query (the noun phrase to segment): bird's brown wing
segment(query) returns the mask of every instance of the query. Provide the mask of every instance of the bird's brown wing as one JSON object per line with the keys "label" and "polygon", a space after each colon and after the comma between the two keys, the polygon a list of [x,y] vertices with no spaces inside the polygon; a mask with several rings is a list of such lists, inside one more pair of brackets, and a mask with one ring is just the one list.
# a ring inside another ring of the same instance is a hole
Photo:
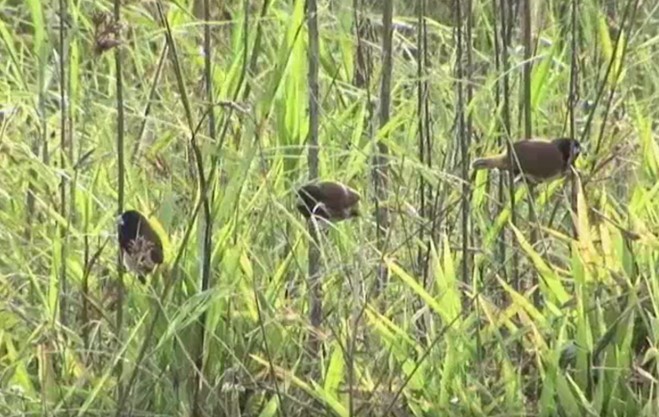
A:
{"label": "bird's brown wing", "polygon": [[161,242],[160,238],[153,228],[148,224],[142,225],[143,229],[142,232],[144,239],[151,243],[151,248],[149,254],[151,260],[155,263],[162,263],[164,259],[163,254],[162,242]]}
{"label": "bird's brown wing", "polygon": [[334,183],[332,186],[327,188],[328,192],[326,196],[326,204],[329,209],[338,213],[349,209],[359,202],[360,195],[350,188],[342,184]]}
{"label": "bird's brown wing", "polygon": [[565,164],[561,152],[553,143],[539,140],[525,140],[514,143],[514,148],[519,163],[519,168],[514,158],[513,160],[514,173],[518,175],[520,166],[524,174],[533,177],[540,179],[547,179],[558,175],[563,169]]}

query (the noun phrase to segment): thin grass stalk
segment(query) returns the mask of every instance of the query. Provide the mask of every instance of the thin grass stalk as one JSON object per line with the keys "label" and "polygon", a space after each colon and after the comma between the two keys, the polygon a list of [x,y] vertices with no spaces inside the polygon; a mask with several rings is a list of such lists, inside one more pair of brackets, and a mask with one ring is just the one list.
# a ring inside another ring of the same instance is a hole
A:
{"label": "thin grass stalk", "polygon": [[[123,90],[121,48],[115,48],[116,105],[117,114],[116,125],[117,167],[117,216],[124,212],[125,184],[124,132],[124,113]],[[118,344],[123,339],[121,335],[123,330],[124,289],[124,271],[120,251],[117,251],[117,303],[115,327]],[[123,360],[118,360],[115,369],[115,377],[117,381],[117,399],[121,401],[122,393]],[[114,18],[115,22],[120,22],[121,14],[121,0],[114,0]]]}
{"label": "thin grass stalk", "polygon": [[[136,359],[134,368],[123,391],[117,408],[116,417],[121,417],[125,403],[125,399],[134,385],[142,363],[155,331],[156,326],[160,317],[163,312],[163,306],[169,298],[171,291],[180,278],[178,274],[178,267],[191,234],[192,228],[195,223],[203,202],[201,198],[199,198],[191,215],[175,258],[170,269],[172,273],[170,277],[166,281],[161,297],[162,303],[160,303],[147,329]],[[231,107],[224,120],[223,128],[219,137],[219,143],[216,151],[211,160],[211,168],[208,178],[214,178],[216,172],[218,168],[217,158],[225,140],[230,122],[230,117],[233,111],[233,107]],[[243,86],[247,71],[247,60],[244,59],[240,80],[233,95],[233,99],[236,99]],[[192,132],[192,136],[195,137],[200,129],[204,121],[208,111],[207,109]],[[206,182],[205,187],[201,190],[200,195],[205,195],[209,190],[209,186],[212,182]],[[255,45],[252,51],[252,57],[257,56],[260,52],[259,45]],[[266,10],[265,5],[261,15],[265,16]],[[169,46],[169,37],[167,37],[167,43]],[[274,386],[279,394],[277,385]],[[161,12],[160,17],[164,17]]]}
{"label": "thin grass stalk", "polygon": [[[68,49],[66,43],[66,34],[68,9],[67,0],[59,0],[59,12],[60,16],[59,33],[59,50],[60,58],[59,62],[60,82],[60,89],[59,93],[60,103],[60,169],[64,171],[67,161],[67,156],[70,152],[69,147],[70,145],[67,139],[67,114],[68,100],[67,93]],[[67,236],[68,232],[67,205],[67,188],[68,184],[67,175],[61,175],[60,190],[60,214],[63,219],[67,219],[66,224],[60,224],[59,228],[60,242],[60,254],[59,293],[59,305],[60,321],[63,326],[67,326],[67,297],[68,291],[67,268],[66,260],[67,258]]]}
{"label": "thin grass stalk", "polygon": [[[508,155],[514,156],[513,149],[510,96],[510,70],[509,53],[512,37],[514,0],[501,0],[501,27],[502,35],[501,62],[503,73],[503,124],[506,146]],[[511,262],[505,262],[510,265],[511,271],[510,276],[512,281],[513,287],[516,291],[521,291],[522,283],[520,282],[519,269],[519,253],[516,239],[512,238],[510,240],[513,246],[511,250]],[[507,176],[502,175],[500,187],[502,187],[506,177],[507,179],[510,204],[510,222],[514,227],[517,223],[516,202],[514,181],[515,177],[511,169]],[[520,341],[514,345],[514,355],[521,363],[522,359],[522,347]]]}
{"label": "thin grass stalk", "polygon": [[[510,79],[509,74],[510,70],[509,53],[512,31],[512,0],[500,0],[500,11],[502,39],[501,57],[503,97],[502,119],[507,152],[512,156],[511,118],[510,95]],[[512,225],[516,225],[517,218],[516,211],[514,183],[514,174],[510,171],[507,177],[509,194],[511,215],[510,220]],[[510,264],[511,271],[510,276],[516,290],[520,290],[519,273],[518,267],[519,261],[518,251],[513,247],[511,261],[504,264]],[[500,187],[504,187],[505,176],[502,174],[501,179]]]}
{"label": "thin grass stalk", "polygon": [[[201,249],[202,257],[200,290],[207,288],[210,274],[210,263],[212,252],[212,237],[211,233],[212,223],[212,216],[208,194],[207,182],[203,165],[203,156],[197,141],[191,108],[186,90],[179,58],[170,25],[162,9],[162,2],[158,1],[157,6],[160,19],[165,28],[165,33],[169,46],[170,56],[172,60],[179,90],[191,134],[189,145],[194,158],[194,163],[196,170],[198,194],[203,210],[203,217],[199,227],[202,231],[202,245]],[[202,344],[197,346],[198,351],[195,366],[195,384],[193,388],[193,410],[200,412],[196,397],[204,380],[203,375],[203,369],[199,366],[203,364],[204,346]],[[204,342],[205,325],[200,316],[199,329],[199,342]],[[211,102],[207,105],[212,106]],[[212,111],[212,107],[208,111]]]}
{"label": "thin grass stalk", "polygon": [[462,188],[462,232],[464,237],[463,244],[463,255],[465,262],[466,271],[463,271],[463,279],[468,280],[470,272],[470,266],[473,262],[472,253],[469,249],[471,238],[470,228],[471,216],[470,195],[471,197],[471,185],[469,179],[469,150],[473,133],[473,119],[470,108],[473,97],[473,56],[472,52],[473,48],[472,36],[473,28],[472,0],[466,0],[465,3],[464,19],[466,23],[464,36],[465,48],[464,50],[466,63],[465,74],[465,80],[462,84],[465,89],[466,102],[464,103],[466,107],[464,131],[464,136],[461,141],[462,169],[461,175],[463,179]]}
{"label": "thin grass stalk", "polygon": [[[268,8],[270,4],[270,0],[264,0],[261,10],[257,25],[254,43],[250,53],[248,36],[245,36],[244,42],[243,63],[238,83],[232,97],[234,104],[240,94],[243,90],[242,101],[248,100],[251,89],[250,83],[245,83],[247,75],[255,70],[259,56],[262,51],[262,24],[267,14]],[[211,169],[208,178],[215,178],[216,173],[219,168],[218,160],[231,124],[231,119],[235,110],[234,106],[229,106],[229,110],[225,115],[221,124],[222,128],[219,135],[219,141],[216,150],[211,158]],[[245,34],[249,33],[249,0],[244,0],[243,4],[244,12],[243,31]],[[258,128],[254,139],[258,143],[259,137]],[[268,119],[269,115],[265,115],[263,120]],[[213,197],[215,194],[216,189],[213,189]]]}
{"label": "thin grass stalk", "polygon": [[159,84],[161,74],[167,54],[168,46],[167,42],[165,42],[162,49],[150,91],[148,100],[143,113],[143,119],[138,136],[133,148],[131,158],[131,163],[134,164],[137,162],[141,145],[144,135],[153,103],[156,97],[157,88]]}
{"label": "thin grass stalk", "polygon": [[[372,58],[368,48],[364,39],[368,40],[370,35],[370,23],[364,5],[364,0],[353,0],[353,7],[355,24],[356,46],[355,72],[354,76],[353,83],[357,88],[365,88],[367,95],[367,101],[370,110],[370,81],[372,62]],[[364,121],[370,125],[371,118]]]}
{"label": "thin grass stalk", "polygon": [[[417,15],[417,107],[418,142],[419,160],[429,168],[432,168],[432,151],[430,129],[430,122],[428,84],[428,72],[427,25],[426,20],[427,0],[420,0]],[[422,218],[432,218],[432,210],[433,190],[431,185],[427,184],[423,175],[419,175],[419,182],[420,214]],[[417,257],[418,270],[423,277],[424,288],[427,283],[429,251],[430,246],[425,247],[419,247]],[[418,234],[420,242],[426,240],[426,228],[420,228]],[[432,240],[432,235],[427,238]]]}
{"label": "thin grass stalk", "polygon": [[[383,258],[386,252],[387,238],[389,230],[389,220],[387,211],[380,205],[386,198],[389,179],[389,153],[388,146],[382,141],[378,141],[376,152],[373,159],[373,177],[376,199],[376,211],[377,249]],[[382,71],[380,89],[379,116],[379,129],[383,128],[388,122],[390,117],[391,83],[393,64],[392,53],[393,21],[393,0],[384,0],[382,16]],[[377,279],[378,285],[375,292],[377,298],[384,290],[388,280],[388,269],[382,261],[378,267]]]}
{"label": "thin grass stalk", "polygon": [[[122,417],[127,397],[135,383],[138,374],[141,368],[141,364],[146,354],[146,352],[154,335],[155,329],[159,319],[169,298],[171,291],[180,278],[179,273],[179,266],[191,235],[192,235],[192,230],[203,204],[203,199],[199,197],[191,214],[182,238],[174,260],[169,270],[171,274],[166,281],[157,308],[147,329],[136,359],[134,366],[127,383],[124,388],[120,393],[117,409],[115,415],[117,417]],[[204,113],[191,135],[196,136],[205,118]],[[206,187],[200,195],[209,191]]]}
{"label": "thin grass stalk", "polygon": [[[318,101],[319,93],[318,77],[319,73],[319,34],[317,16],[317,5],[316,0],[307,0],[306,14],[308,29],[308,49],[307,53],[308,59],[309,129],[307,141],[308,152],[307,159],[309,180],[312,181],[318,178],[319,142],[319,105]],[[319,239],[317,226],[311,218],[308,224],[308,231],[312,238],[308,250],[308,273],[310,305],[310,321],[313,328],[309,340],[310,351],[314,354],[318,354],[319,342],[317,333],[322,322],[322,290],[320,276],[320,258]]]}
{"label": "thin grass stalk", "polygon": [[[261,45],[263,36],[263,25],[262,23],[267,13],[270,4],[270,0],[264,0],[262,6],[259,17],[257,21],[256,26],[253,50],[249,61],[249,65],[244,66],[250,74],[253,73],[256,68],[258,56],[261,49]],[[245,85],[243,96],[244,101],[248,98],[251,91],[251,86],[249,83]],[[247,26],[247,17],[248,15],[247,10],[249,7],[249,0],[245,0],[245,24]],[[249,50],[246,46],[245,51]],[[248,34],[248,31],[244,32]]]}
{"label": "thin grass stalk", "polygon": [[[598,106],[604,95],[608,80],[618,55],[616,51],[609,60],[602,79],[598,80],[599,84],[595,97],[583,129],[579,138],[582,143],[589,134],[591,126]],[[620,29],[618,32],[612,50],[617,51],[626,24],[629,21],[633,22],[641,0],[636,0],[633,2],[628,2],[619,24]],[[594,150],[588,150],[594,155],[598,155],[604,134],[615,88],[611,88],[607,99],[600,130]],[[570,197],[570,201],[572,213],[576,213],[576,188],[572,182]],[[555,205],[549,220],[547,227],[551,227],[560,202],[559,200]],[[626,55],[629,38],[627,35],[623,48],[620,60],[622,64]],[[595,163],[590,166],[590,175],[593,175],[596,169],[598,169],[598,164]],[[573,237],[578,239],[578,232],[576,225],[572,224]],[[631,33],[632,27],[630,23],[628,35]],[[588,181],[588,179],[581,185],[585,186]],[[616,81],[618,78],[620,73],[616,73]],[[621,65],[620,72],[624,66]],[[615,85],[617,88],[617,81]]]}
{"label": "thin grass stalk", "polygon": [[[424,60],[420,59],[423,49],[423,32],[425,19],[424,18],[426,6],[426,0],[421,0],[418,2],[417,13],[417,85],[417,126],[418,148],[419,162],[424,163],[426,159],[425,138],[425,128],[423,115],[424,113],[424,99],[426,92],[427,85],[425,75]],[[419,196],[420,200],[419,204],[420,214],[423,218],[426,214],[426,201],[425,194],[426,182],[422,174],[418,176],[419,188]],[[417,254],[418,271],[421,272],[423,259],[426,252],[423,247],[419,247]],[[418,237],[419,241],[424,241],[425,233],[424,229],[420,227]],[[425,286],[425,278],[424,280],[424,288]]]}
{"label": "thin grass stalk", "polygon": [[[420,0],[417,9],[417,81],[416,85],[417,95],[417,129],[419,161],[430,168],[430,155],[432,150],[429,145],[429,126],[428,97],[427,50],[427,32],[425,15],[427,4],[426,0]],[[426,288],[428,279],[428,265],[432,236],[428,236],[426,228],[420,227],[418,231],[418,240],[427,244],[418,246],[416,258],[418,275],[422,276],[423,287]],[[423,175],[418,175],[420,205],[419,203],[421,217],[427,219],[431,218],[431,210],[432,192]],[[423,316],[416,321],[417,329],[423,338],[427,334]],[[423,300],[418,296],[415,310],[422,308]],[[428,200],[426,194],[430,194]]]}
{"label": "thin grass stalk", "polygon": [[[207,113],[206,111],[196,127],[192,119],[192,113],[186,90],[180,63],[170,25],[163,11],[162,2],[158,1],[156,5],[160,23],[164,26],[166,40],[169,46],[170,55],[173,65],[178,88],[191,134],[189,143],[194,159],[194,164],[197,172],[198,188],[198,205],[192,219],[196,219],[198,207],[204,207],[204,218],[200,229],[205,230],[204,225],[211,221],[211,214],[208,199],[208,186],[204,173],[202,153],[196,141],[197,133]],[[149,336],[144,342],[138,356],[138,364],[135,368],[125,389],[120,390],[119,401],[116,416],[120,416],[123,409],[125,400],[135,380],[139,365],[145,354]],[[204,278],[204,274],[208,274],[210,263],[211,248],[207,246],[208,242],[204,231],[204,238],[202,248],[202,283]],[[159,314],[156,313],[148,333],[153,332]],[[195,368],[195,374],[203,379],[203,374],[200,369]],[[169,290],[169,284],[174,280],[170,278],[167,282],[164,293]],[[203,350],[202,345],[198,349]]]}
{"label": "thin grass stalk", "polygon": [[[214,143],[216,138],[215,114],[213,92],[212,63],[212,48],[209,0],[203,0],[204,28],[204,72],[207,106],[209,139]],[[204,212],[202,250],[203,254],[200,289],[200,293],[206,292],[209,288],[212,247],[212,214],[210,210],[212,203],[208,201],[207,194],[202,192],[206,185],[203,181],[203,164],[200,174],[200,191],[204,197]],[[206,324],[207,313],[205,309],[200,315],[198,322],[198,350],[195,362],[196,367],[192,416],[197,417],[202,416],[202,401],[200,400],[204,371]]]}
{"label": "thin grass stalk", "polygon": [[[432,184],[427,184],[425,189],[427,196],[425,211],[421,216],[426,219],[431,219],[431,225],[428,238],[430,242],[438,239],[437,232],[441,227],[445,217],[439,214],[442,210],[443,201],[446,194],[446,188],[442,194],[439,189],[435,189]],[[429,170],[433,170],[433,157],[434,141],[432,117],[431,118],[430,84],[428,79],[426,79],[423,100],[423,106],[425,153],[425,160],[421,162],[426,165]],[[428,33],[427,25],[428,19],[424,18],[422,22],[421,31],[421,36],[422,40],[421,47],[418,51],[417,59],[422,60],[426,78],[430,76],[429,68],[430,68]],[[425,250],[425,256],[422,262],[424,286],[428,284],[429,264],[431,249],[429,244]],[[424,8],[423,15],[425,16],[427,12],[427,2],[424,0]]]}
{"label": "thin grass stalk", "polygon": [[459,150],[462,163],[461,176],[463,180],[461,198],[461,235],[462,241],[461,248],[462,252],[461,269],[461,279],[467,284],[469,276],[469,267],[467,254],[469,237],[468,234],[468,191],[467,150],[468,150],[465,126],[465,110],[466,106],[465,101],[464,80],[465,70],[463,62],[465,53],[464,34],[464,21],[463,4],[462,0],[454,0],[455,20],[455,24],[456,60],[455,65],[456,81],[456,114],[457,128],[455,133],[456,145]]}
{"label": "thin grass stalk", "polygon": [[[613,54],[609,60],[604,74],[602,78],[599,82],[598,90],[593,103],[592,108],[595,109],[599,104],[604,94],[607,85],[607,81],[613,68],[613,65],[617,57],[617,54]],[[624,26],[629,18],[630,8],[632,3],[629,2],[621,19],[620,20],[620,28],[614,42],[612,49],[617,52]],[[595,116],[595,112],[593,109],[589,114],[586,120],[584,128],[580,136],[580,141],[587,137],[590,131],[590,127]],[[593,154],[597,154],[601,145],[601,139],[602,135],[601,133]],[[634,3],[634,10],[633,15],[635,16],[636,11],[638,8],[640,0],[636,0]],[[608,115],[608,108],[604,115],[605,119],[602,123],[604,126]],[[623,59],[626,49],[626,47],[623,51]],[[596,165],[592,165],[592,169],[595,169]]]}
{"label": "thin grass stalk", "polygon": [[531,29],[532,31],[531,12],[531,0],[524,0],[522,8],[523,12],[522,21],[522,33],[524,53],[524,61],[522,66],[523,86],[523,99],[522,106],[524,118],[524,134],[527,139],[532,137],[532,119],[531,96],[531,80],[532,64],[531,59],[533,52],[532,37]]}
{"label": "thin grass stalk", "polygon": [[82,300],[81,311],[81,337],[83,344],[85,361],[89,352],[89,310],[90,306],[89,299],[89,284],[90,250],[90,246],[88,233],[89,227],[89,222],[85,221],[84,227],[83,248],[83,254],[84,266],[81,287]]}
{"label": "thin grass stalk", "polygon": [[[370,23],[365,9],[364,0],[353,0],[353,8],[354,30],[356,40],[355,61],[353,84],[359,89],[365,90],[368,109],[367,114],[360,122],[365,124],[364,131],[367,132],[368,137],[372,137],[373,129],[373,115],[370,90],[371,78],[372,56],[364,40],[369,38],[370,34]],[[357,347],[357,342],[360,328],[359,323],[362,317],[367,304],[365,303],[360,312],[354,319],[351,328],[351,332],[345,354],[346,358],[348,394],[348,400],[349,416],[359,415],[355,407],[355,355]]]}
{"label": "thin grass stalk", "polygon": [[[610,88],[600,129],[594,153],[596,156],[601,148],[602,141],[607,123],[614,94],[618,86],[618,81],[621,73],[625,67],[624,62],[628,49],[627,47],[630,39],[637,11],[641,0],[635,0],[634,2],[630,1],[626,5],[624,13],[619,24],[619,28],[613,48],[614,53],[612,54],[606,74],[603,79],[601,84],[602,90],[607,86],[607,82],[614,63],[620,53],[620,59],[621,64],[614,76],[613,86]],[[625,24],[630,24],[627,28],[628,32],[622,45],[622,51],[619,53],[618,49],[622,35],[625,31]],[[590,125],[591,117],[588,120],[588,126]]]}
{"label": "thin grass stalk", "polygon": [[[465,136],[461,142],[461,152],[463,161],[461,174],[463,179],[462,190],[462,223],[463,245],[463,256],[467,271],[463,271],[463,278],[466,282],[469,278],[469,266],[473,264],[473,255],[469,248],[472,237],[469,231],[471,224],[471,206],[470,201],[472,186],[469,176],[469,150],[473,134],[473,117],[470,110],[466,113]],[[466,104],[470,108],[473,98],[474,75],[473,54],[473,0],[465,0],[466,18],[465,36],[466,56],[466,84],[465,88]],[[482,381],[486,381],[481,335],[482,329],[480,303],[475,303],[476,315],[476,353],[478,360],[479,375]],[[472,272],[472,286],[477,292],[482,285]]]}
{"label": "thin grass stalk", "polygon": [[[466,302],[462,313],[458,314],[437,331],[437,336],[430,342],[428,346],[423,352],[410,370],[406,372],[405,378],[402,379],[402,383],[399,384],[395,392],[384,411],[381,415],[386,416],[392,415],[391,412],[401,395],[426,359],[427,359],[440,341],[444,339],[447,331],[452,328],[463,315],[465,311],[469,311],[469,310],[482,294],[480,291],[473,294]],[[456,0],[457,4],[460,0]]]}
{"label": "thin grass stalk", "polygon": [[[531,57],[534,52],[532,42],[531,0],[524,0],[522,7],[523,13],[521,21],[522,25],[522,40],[524,51],[524,59],[522,69],[522,87],[523,93],[521,107],[523,111],[524,125],[524,138],[528,139],[532,137],[532,116],[531,93],[531,84],[532,64]],[[529,240],[533,248],[538,240],[538,224],[536,212],[534,207],[535,195],[535,186],[527,182],[528,192],[527,196],[529,211],[530,233]],[[529,367],[522,367],[522,372],[526,371],[528,378],[533,380],[532,390],[530,393],[529,403],[532,403],[534,398],[539,398],[540,391],[539,374],[534,375],[535,367],[532,361]],[[533,295],[533,299],[534,305],[539,307],[540,299],[540,291],[537,287]],[[533,279],[529,276],[529,280],[526,284],[527,288],[533,287]]]}
{"label": "thin grass stalk", "polygon": [[[493,27],[495,70],[497,74],[503,73],[502,66],[502,49],[501,42],[504,34],[499,32],[501,21],[499,15],[504,13],[499,11],[500,5],[497,0],[492,0],[493,20]],[[506,265],[506,234],[502,232],[498,238],[498,242],[497,261],[499,265]],[[500,110],[502,105],[503,77],[497,77],[495,89],[495,107]],[[497,192],[496,207],[503,207],[505,198],[505,183],[502,176],[500,181],[498,181]],[[504,144],[500,127],[497,127],[497,144],[500,148]],[[504,267],[502,271],[504,278],[508,274]]]}
{"label": "thin grass stalk", "polygon": [[261,302],[257,288],[257,284],[255,281],[252,288],[253,292],[254,300],[257,312],[259,329],[262,335],[264,348],[275,390],[275,394],[279,404],[277,408],[277,414],[283,417],[286,415],[283,409],[285,405],[279,387],[278,378],[274,370],[275,366],[271,349],[268,340],[265,328],[264,317],[261,306]]}
{"label": "thin grass stalk", "polygon": [[[121,394],[120,401],[115,414],[116,417],[121,417],[125,406],[125,401],[132,388],[135,383],[147,350],[154,335],[155,330],[161,315],[164,311],[164,307],[174,286],[178,282],[179,276],[179,265],[192,234],[192,230],[203,204],[203,200],[198,197],[194,207],[190,215],[189,220],[174,259],[170,268],[171,274],[166,280],[158,306],[146,332],[135,361],[135,365],[126,385]],[[192,132],[192,137],[197,135],[206,117],[205,111]],[[205,188],[200,194],[206,193],[209,189]]]}
{"label": "thin grass stalk", "polygon": [[[575,105],[578,98],[578,66],[579,62],[577,37],[578,37],[577,15],[578,9],[577,0],[571,0],[571,52],[570,77],[568,103],[569,126],[570,138],[576,138]],[[576,196],[576,185],[574,175],[569,175],[570,182],[571,196]],[[576,224],[572,222],[572,234],[576,239],[577,233]],[[571,197],[573,211],[575,208],[576,199]]]}
{"label": "thin grass stalk", "polygon": [[[525,0],[522,8],[523,12],[522,21],[522,33],[524,53],[524,60],[522,68],[522,73],[523,97],[521,105],[523,110],[524,122],[524,138],[532,138],[533,134],[532,125],[532,106],[531,102],[532,62],[531,58],[534,53],[532,39],[531,0]],[[535,186],[527,183],[528,191],[529,218],[531,227],[529,240],[533,247],[538,241],[538,231],[539,227],[536,210],[534,205],[535,199]],[[534,291],[534,302],[537,307],[539,300],[539,291]],[[532,286],[531,281],[527,285]]]}
{"label": "thin grass stalk", "polygon": [[[36,158],[39,155],[41,146],[41,159],[44,166],[50,165],[50,156],[48,142],[48,120],[46,116],[46,93],[45,89],[46,77],[45,70],[47,66],[42,62],[46,59],[45,48],[43,45],[40,50],[35,51],[38,59],[38,87],[39,91],[38,96],[38,106],[37,110],[39,117],[40,126],[39,137],[32,140],[32,151]],[[29,168],[29,175],[30,180],[26,196],[26,221],[25,234],[26,240],[30,241],[32,234],[32,225],[36,218],[36,201],[35,194],[36,190],[35,186],[38,177],[36,172],[33,168]]]}

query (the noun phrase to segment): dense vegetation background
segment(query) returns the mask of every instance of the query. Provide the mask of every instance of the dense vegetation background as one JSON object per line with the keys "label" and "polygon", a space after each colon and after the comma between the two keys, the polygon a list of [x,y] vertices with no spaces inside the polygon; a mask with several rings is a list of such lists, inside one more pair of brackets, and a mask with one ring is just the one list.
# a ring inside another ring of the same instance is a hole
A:
{"label": "dense vegetation background", "polygon": [[[659,116],[659,2],[634,0],[462,0],[376,1],[360,0],[158,1],[0,0],[0,48],[0,415],[5,416],[177,416],[387,416],[557,416],[658,416],[659,264],[659,149],[655,119]],[[577,174],[531,190],[519,183],[511,190],[508,175],[468,170],[473,157],[502,151],[510,140],[533,136],[579,138],[589,151],[577,161]],[[128,207],[147,213],[166,243],[166,263],[145,287],[118,267],[115,216]],[[343,181],[361,192],[363,216],[316,234],[294,210],[293,190],[316,176]]]}

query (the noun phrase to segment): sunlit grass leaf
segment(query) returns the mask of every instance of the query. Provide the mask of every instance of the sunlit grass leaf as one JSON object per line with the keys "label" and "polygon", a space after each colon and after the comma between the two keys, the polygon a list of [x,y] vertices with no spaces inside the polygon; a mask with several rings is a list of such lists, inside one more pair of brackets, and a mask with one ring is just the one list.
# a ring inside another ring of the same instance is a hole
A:
{"label": "sunlit grass leaf", "polygon": [[590,402],[583,391],[568,374],[567,379],[566,379],[572,389],[572,392],[576,395],[576,399],[578,399],[580,407],[587,413],[586,415],[595,417],[601,415],[595,411]]}
{"label": "sunlit grass leaf", "polygon": [[[332,396],[327,394],[324,389],[313,381],[309,385],[291,371],[274,364],[273,369],[278,378],[288,381],[297,387],[305,391],[306,393],[319,400],[331,408],[331,410],[339,416],[346,417],[349,415],[348,410]],[[270,363],[265,359],[253,354],[248,355],[257,363],[267,368],[270,368]]]}
{"label": "sunlit grass leaf", "polygon": [[[492,226],[486,231],[484,242],[489,248],[496,240],[504,226],[509,222],[511,213],[510,206],[506,206],[506,208],[500,212],[496,219],[492,222]],[[515,193],[515,201],[522,201],[522,199],[526,197],[527,191],[526,187],[520,187]]]}
{"label": "sunlit grass leaf", "polygon": [[607,81],[613,86],[615,85],[624,78],[625,69],[622,60],[622,53],[625,43],[625,32],[621,31],[619,40],[617,44],[617,48],[614,48],[614,41],[609,34],[609,26],[606,15],[600,11],[598,29],[601,47],[607,64],[613,59],[613,64]]}
{"label": "sunlit grass leaf", "polygon": [[652,126],[652,119],[646,116],[643,112],[643,108],[635,101],[633,101],[634,118],[641,145],[640,154],[643,161],[643,167],[650,178],[657,178],[659,175],[659,145],[653,133]]}
{"label": "sunlit grass leaf", "polygon": [[519,392],[521,383],[519,372],[517,366],[507,359],[504,359],[502,363],[502,378],[504,386],[505,402],[507,410],[520,410],[521,408],[520,403],[521,393]]}
{"label": "sunlit grass leaf", "polygon": [[41,64],[45,66],[43,51],[44,45],[46,38],[46,28],[47,26],[43,15],[42,2],[38,0],[26,0],[30,11],[32,22],[32,28],[34,32],[34,51],[41,61]]}
{"label": "sunlit grass leaf", "polygon": [[[444,235],[442,255],[440,260],[435,248],[431,241],[431,249],[432,271],[439,295],[438,302],[441,306],[440,313],[445,323],[451,322],[461,315],[462,307],[462,301],[460,298],[460,293],[457,287],[457,283],[453,260],[447,235]],[[459,327],[459,320],[454,326]]]}
{"label": "sunlit grass leaf", "polygon": [[57,380],[50,353],[51,349],[48,343],[40,343],[37,347],[38,368],[40,387],[41,385],[41,393],[43,401],[47,404],[52,404],[58,397],[58,392],[56,378]]}
{"label": "sunlit grass leaf", "polygon": [[538,65],[534,65],[531,83],[531,95],[532,99],[531,103],[533,110],[537,109],[539,103],[543,102],[546,96],[551,90],[552,84],[548,82],[551,68],[555,65],[554,60],[555,54],[557,53],[560,42],[552,42],[552,44],[548,50],[542,51],[541,56],[543,56]]}
{"label": "sunlit grass leaf", "polygon": [[455,338],[451,337],[446,340],[446,351],[442,365],[442,377],[440,381],[439,403],[441,407],[446,408],[450,407],[450,403],[452,394],[452,390],[456,382],[458,367],[460,363],[459,352],[458,347],[461,343]]}
{"label": "sunlit grass leaf", "polygon": [[554,304],[561,305],[569,300],[570,296],[565,289],[556,273],[552,270],[542,258],[531,246],[526,240],[520,230],[511,224],[511,227],[522,249],[530,258],[533,264],[537,270],[541,278],[540,283],[540,288],[547,288],[542,292],[545,292],[545,296],[552,300]]}
{"label": "sunlit grass leaf", "polygon": [[389,348],[399,360],[403,360],[410,355],[410,348],[416,348],[416,343],[405,331],[398,326],[394,324],[391,320],[379,313],[373,307],[368,307],[365,311],[365,313],[370,325],[385,339]]}
{"label": "sunlit grass leaf", "polygon": [[577,189],[577,210],[578,238],[581,255],[586,263],[586,266],[591,265],[596,265],[600,260],[596,250],[595,249],[591,235],[591,229],[589,219],[589,210],[580,180],[576,177],[575,181]]}
{"label": "sunlit grass leaf", "polygon": [[[417,294],[434,312],[442,317],[445,317],[446,313],[438,301],[424,289],[422,285],[417,282],[418,281],[406,272],[392,260],[388,258],[384,258],[387,266],[393,273],[393,274],[399,278]],[[453,319],[455,317],[452,317],[447,320]]]}
{"label": "sunlit grass leaf", "polygon": [[[109,389],[109,385],[111,382],[111,377],[117,362],[124,359],[125,352],[142,329],[142,324],[148,315],[146,314],[139,317],[134,326],[115,352],[113,352],[112,361],[107,365],[98,379],[94,381],[95,383],[91,390],[88,393],[83,404],[79,407],[77,416],[80,417],[88,415],[89,410],[92,405],[102,393],[105,390]],[[61,401],[57,408],[59,408],[64,405]],[[57,413],[57,409],[52,412]]]}
{"label": "sunlit grass leaf", "polygon": [[[5,377],[8,381],[9,386],[15,386],[20,387],[26,397],[36,399],[36,392],[29,373],[27,367],[29,363],[30,357],[22,358],[16,348],[15,341],[10,337],[8,333],[1,331],[0,334],[0,340],[6,351],[5,356],[11,365],[5,369]],[[22,345],[18,347],[22,350]]]}
{"label": "sunlit grass leaf", "polygon": [[570,384],[565,376],[559,373],[557,376],[556,386],[556,390],[560,407],[564,410],[566,416],[578,416],[582,415],[578,400],[572,392]]}
{"label": "sunlit grass leaf", "polygon": [[548,323],[547,318],[544,317],[541,312],[537,310],[535,306],[524,296],[516,291],[509,285],[503,280],[499,277],[497,277],[500,284],[511,297],[514,303],[520,306],[527,312],[537,325],[538,325],[542,328],[548,328]]}
{"label": "sunlit grass leaf", "polygon": [[338,344],[334,344],[327,369],[323,388],[328,394],[337,395],[337,393],[344,376],[344,371],[345,363],[342,350]]}
{"label": "sunlit grass leaf", "polygon": [[276,395],[272,395],[270,399],[264,407],[260,414],[259,413],[259,417],[273,417],[278,414],[277,413],[279,407],[279,403],[278,398]]}

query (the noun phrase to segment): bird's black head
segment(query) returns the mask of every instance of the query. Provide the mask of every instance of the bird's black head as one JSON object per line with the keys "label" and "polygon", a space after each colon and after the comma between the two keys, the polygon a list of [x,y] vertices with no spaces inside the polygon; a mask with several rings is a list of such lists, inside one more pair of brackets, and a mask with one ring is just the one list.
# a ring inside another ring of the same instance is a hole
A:
{"label": "bird's black head", "polygon": [[557,138],[552,141],[558,148],[563,156],[567,166],[573,164],[582,152],[582,148],[580,143],[576,140],[571,138],[564,137],[562,138]]}
{"label": "bird's black head", "polygon": [[141,235],[145,227],[148,227],[148,222],[144,216],[139,212],[135,210],[128,210],[121,214],[117,219],[118,227],[118,232],[119,242],[122,247],[127,247],[130,241]]}

